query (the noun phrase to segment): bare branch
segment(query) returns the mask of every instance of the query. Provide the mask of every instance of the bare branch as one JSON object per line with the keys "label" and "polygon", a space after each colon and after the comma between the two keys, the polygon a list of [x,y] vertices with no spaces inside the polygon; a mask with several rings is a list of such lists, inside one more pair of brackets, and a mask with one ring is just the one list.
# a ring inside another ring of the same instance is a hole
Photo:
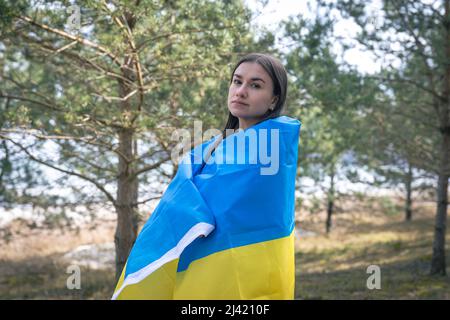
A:
{"label": "bare branch", "polygon": [[108,102],[112,102],[113,100],[117,101],[121,101],[122,102],[126,101],[133,96],[139,91],[137,90],[132,90],[127,96],[123,97],[112,97],[99,94],[96,94],[96,96],[98,96],[104,99]]}
{"label": "bare branch", "polygon": [[76,41],[81,44],[91,47],[102,53],[106,54],[107,56],[111,58],[116,65],[121,66],[121,63],[119,62],[117,57],[104,47],[89,40],[82,38],[79,36],[75,36],[61,30],[53,28],[45,24],[39,23],[26,16],[21,16],[18,18],[32,25],[42,29],[46,31],[51,32],[58,35],[71,40]]}
{"label": "bare branch", "polygon": [[161,195],[155,197],[151,197],[142,201],[133,203],[132,202],[131,206],[135,206],[147,203],[148,202],[154,200],[159,199],[163,196]]}
{"label": "bare branch", "polygon": [[24,34],[19,35],[31,43],[38,45],[38,49],[49,52],[53,55],[60,53],[74,61],[78,62],[80,66],[84,67],[86,65],[93,67],[96,70],[101,72],[106,75],[114,78],[119,79],[125,82],[129,85],[135,85],[130,80],[115,72],[111,70],[106,67],[94,62],[98,58],[105,54],[99,55],[95,57],[90,59],[83,57],[76,53],[72,51],[68,52],[68,51],[55,48],[50,43],[42,41],[38,41],[38,40],[28,36]]}
{"label": "bare branch", "polygon": [[0,92],[0,98],[4,98],[8,99],[24,101],[33,103],[50,109],[54,111],[57,111],[62,112],[62,110],[58,108],[53,105],[40,101],[28,98],[13,95],[9,95],[5,94],[1,91]]}
{"label": "bare branch", "polygon": [[170,157],[168,156],[166,157],[165,157],[153,164],[149,165],[146,166],[138,170],[133,173],[133,176],[137,177],[139,175],[143,173],[154,169],[157,168],[162,164],[170,160]]}
{"label": "bare branch", "polygon": [[50,140],[54,139],[55,140],[62,140],[79,141],[89,145],[100,147],[115,153],[124,159],[125,162],[130,163],[133,161],[126,157],[118,148],[111,144],[104,143],[98,142],[98,138],[95,136],[88,139],[80,137],[72,136],[67,136],[55,135],[51,136],[39,134],[37,130],[29,130],[23,129],[19,130],[11,129],[0,129],[0,133],[10,133],[27,134],[39,139],[43,140],[45,139]]}
{"label": "bare branch", "polygon": [[[123,17],[123,22],[116,16],[114,16],[108,7],[105,1],[103,1],[104,8],[110,13],[113,19],[118,26],[123,30],[126,38],[130,46],[132,52],[134,64],[138,82],[139,96],[139,102],[137,106],[137,111],[140,112],[144,99],[144,85],[142,69],[139,57],[138,51],[136,47],[132,31],[126,17]],[[136,113],[134,117],[131,120],[131,124],[135,121],[139,114],[140,113]],[[128,93],[127,97],[130,95]],[[126,100],[126,96],[124,99]]]}
{"label": "bare branch", "polygon": [[38,158],[32,154],[27,148],[7,136],[0,134],[0,138],[4,139],[9,141],[18,147],[27,154],[30,159],[36,162],[51,168],[58,171],[69,175],[76,176],[93,184],[101,191],[103,192],[108,199],[114,205],[116,205],[116,202],[113,196],[99,183],[93,178],[91,178],[77,172],[63,169],[56,166]]}
{"label": "bare branch", "polygon": [[93,162],[86,159],[86,157],[83,157],[76,153],[69,152],[65,152],[65,155],[75,158],[84,163],[92,167],[93,168],[102,172],[109,172],[117,176],[117,172],[109,168],[102,167],[97,164],[98,163],[93,163]]}

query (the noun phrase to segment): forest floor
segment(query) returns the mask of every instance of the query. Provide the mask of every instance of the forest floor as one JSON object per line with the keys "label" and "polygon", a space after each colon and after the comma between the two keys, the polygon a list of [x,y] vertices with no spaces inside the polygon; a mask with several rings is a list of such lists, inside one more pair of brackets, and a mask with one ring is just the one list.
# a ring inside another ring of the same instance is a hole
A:
{"label": "forest floor", "polygon": [[[297,212],[298,227],[303,231],[296,240],[296,299],[450,299],[450,267],[447,268],[447,276],[428,276],[431,261],[434,224],[434,209],[433,202],[415,206],[412,221],[405,222],[401,209],[365,207],[350,205],[350,209],[335,214],[330,235],[325,233],[325,213],[316,213]],[[99,257],[106,252],[113,253],[114,221],[104,221],[95,227],[70,230],[51,229],[47,230],[35,228],[24,220],[17,220],[2,230],[0,241],[0,299],[110,299],[115,286],[113,258],[104,260],[101,264],[89,263],[80,266],[80,289],[69,289],[67,285],[74,273],[67,268],[74,263],[67,259],[67,253],[78,251],[93,245],[103,246],[106,251],[94,254]],[[373,284],[373,274],[366,271],[370,265],[378,266],[380,273],[380,289],[369,289],[366,283]],[[447,229],[447,266],[450,266],[450,233]]]}
{"label": "forest floor", "polygon": [[[395,207],[377,206],[354,208],[350,211],[336,214],[333,219],[333,227],[329,234],[325,234],[325,214],[298,214],[298,224],[301,228],[315,233],[315,235],[296,238],[296,299],[450,299],[450,233],[447,227],[446,242],[447,276],[429,276],[429,269],[431,264],[435,208],[434,203],[425,203],[415,206],[412,221],[406,221],[400,205]],[[374,279],[375,273],[369,266],[378,266],[380,278],[378,290]]]}

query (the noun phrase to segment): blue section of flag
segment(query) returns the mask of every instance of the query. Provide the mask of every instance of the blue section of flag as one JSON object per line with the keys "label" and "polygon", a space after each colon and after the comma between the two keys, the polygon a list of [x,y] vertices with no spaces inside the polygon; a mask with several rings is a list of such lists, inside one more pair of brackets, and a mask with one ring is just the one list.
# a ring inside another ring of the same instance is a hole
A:
{"label": "blue section of flag", "polygon": [[[295,203],[295,179],[297,167],[300,121],[286,117],[282,117],[262,122],[251,128],[257,132],[263,129],[267,129],[268,144],[266,149],[271,150],[270,129],[277,129],[279,133],[279,143],[278,172],[273,175],[262,175],[260,169],[265,166],[258,164],[216,164],[213,160],[200,172],[194,176],[193,180],[200,193],[205,195],[205,202],[214,214],[217,228],[206,238],[197,239],[183,251],[179,261],[178,268],[179,272],[186,270],[191,262],[216,252],[232,248],[280,238],[287,236],[291,233],[294,227]],[[223,140],[211,157],[226,148],[227,139],[238,139],[247,134],[248,129]],[[233,156],[235,163],[238,152],[249,154],[249,144],[236,147]]]}

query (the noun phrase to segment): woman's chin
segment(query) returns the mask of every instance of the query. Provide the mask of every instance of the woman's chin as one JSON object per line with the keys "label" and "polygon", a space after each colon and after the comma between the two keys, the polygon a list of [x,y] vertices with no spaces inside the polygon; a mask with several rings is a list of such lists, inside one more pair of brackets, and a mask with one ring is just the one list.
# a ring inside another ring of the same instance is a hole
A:
{"label": "woman's chin", "polygon": [[232,115],[238,118],[244,117],[246,114],[246,113],[242,111],[244,110],[237,110],[233,108],[230,108],[229,110]]}

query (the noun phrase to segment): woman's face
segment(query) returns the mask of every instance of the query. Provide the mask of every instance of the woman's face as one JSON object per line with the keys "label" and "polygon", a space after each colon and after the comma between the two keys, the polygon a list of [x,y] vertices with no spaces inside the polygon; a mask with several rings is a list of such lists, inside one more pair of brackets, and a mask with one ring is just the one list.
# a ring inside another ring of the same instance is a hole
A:
{"label": "woman's face", "polygon": [[273,94],[273,83],[271,78],[268,74],[258,63],[252,62],[245,62],[240,64],[234,72],[232,82],[229,88],[228,99],[228,108],[232,115],[239,119],[239,128],[245,129],[260,121],[269,108],[274,109],[277,98]]}

